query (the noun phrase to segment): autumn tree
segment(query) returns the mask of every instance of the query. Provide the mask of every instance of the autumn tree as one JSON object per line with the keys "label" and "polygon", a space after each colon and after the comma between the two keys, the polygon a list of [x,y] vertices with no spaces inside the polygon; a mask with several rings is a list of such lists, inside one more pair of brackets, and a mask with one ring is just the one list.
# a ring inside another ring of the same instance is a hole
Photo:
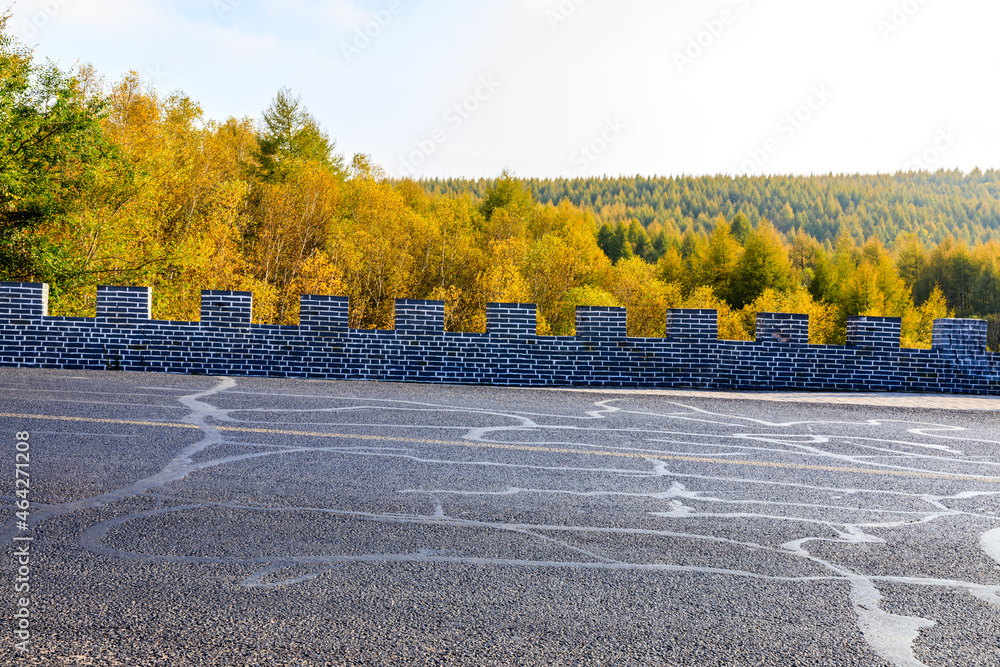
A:
{"label": "autumn tree", "polygon": [[60,280],[73,270],[64,248],[34,233],[40,224],[66,215],[79,207],[80,201],[94,186],[97,169],[117,159],[116,150],[103,133],[100,122],[104,109],[104,101],[100,96],[87,97],[78,77],[65,73],[52,64],[40,65],[34,62],[33,53],[7,32],[8,12],[0,15],[0,278],[8,280]]}
{"label": "autumn tree", "polygon": [[728,301],[732,298],[734,273],[744,250],[731,234],[729,223],[720,217],[707,243],[701,247],[696,259],[693,275],[698,285],[710,287],[718,299]]}
{"label": "autumn tree", "polygon": [[377,170],[364,169],[362,161],[354,160],[352,174],[346,188],[340,220],[326,240],[325,249],[335,265],[341,267],[351,304],[351,325],[358,328],[392,328],[394,324],[394,299],[413,297],[414,238],[423,234],[424,221],[393,188],[391,183]]}
{"label": "autumn tree", "polygon": [[906,285],[912,289],[923,272],[926,265],[926,249],[916,233],[900,234],[896,240],[895,255],[897,270]]}
{"label": "autumn tree", "polygon": [[642,337],[661,337],[665,334],[666,308],[678,306],[681,296],[678,286],[665,284],[655,278],[655,267],[639,257],[632,257],[618,262],[608,273],[603,288],[628,310],[627,330],[629,336]]}
{"label": "autumn tree", "polygon": [[765,290],[770,289],[780,292],[788,290],[791,285],[791,271],[786,248],[772,225],[763,222],[757,229],[749,234],[744,249],[735,266],[727,300],[732,307],[738,309],[758,298]]}
{"label": "autumn tree", "polygon": [[923,304],[909,312],[901,328],[901,347],[908,348],[921,348],[930,349],[932,340],[933,326],[935,319],[950,318],[954,313],[948,307],[944,294],[939,287],[935,286],[928,298]]}
{"label": "autumn tree", "polygon": [[735,215],[730,224],[730,232],[733,238],[741,245],[745,245],[753,229],[748,217],[741,212]]}
{"label": "autumn tree", "polygon": [[499,241],[526,237],[535,211],[535,203],[529,188],[506,169],[487,191],[479,207],[482,223],[482,230],[486,239]]}
{"label": "autumn tree", "polygon": [[683,259],[678,248],[674,246],[669,246],[660,256],[656,263],[655,276],[662,282],[666,284],[684,284],[686,271]]}
{"label": "autumn tree", "polygon": [[631,259],[634,255],[631,243],[629,241],[628,230],[623,224],[619,224],[613,227],[605,223],[600,229],[598,233],[598,244],[604,253],[613,264],[617,264],[621,260],[626,260]]}
{"label": "autumn tree", "polygon": [[334,153],[335,144],[302,103],[300,96],[293,94],[289,88],[283,87],[277,93],[269,106],[262,114],[257,156],[260,170],[266,180],[286,180],[294,168],[293,163],[303,161],[316,163],[336,174],[344,174],[343,157]]}
{"label": "autumn tree", "polygon": [[797,284],[804,287],[809,285],[813,277],[822,249],[818,241],[800,229],[796,232],[789,250],[789,260],[793,277]]}

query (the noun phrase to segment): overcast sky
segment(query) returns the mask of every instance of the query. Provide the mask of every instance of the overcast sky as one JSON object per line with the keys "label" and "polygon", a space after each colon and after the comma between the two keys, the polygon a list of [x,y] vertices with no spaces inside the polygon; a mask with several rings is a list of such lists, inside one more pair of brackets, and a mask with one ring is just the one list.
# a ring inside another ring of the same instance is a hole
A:
{"label": "overcast sky", "polygon": [[618,175],[874,173],[905,169],[1000,168],[1000,50],[996,49],[1000,4],[994,0],[198,0],[16,0],[10,29],[64,69],[88,61],[112,80],[133,69],[164,94],[179,88],[202,104],[208,118],[259,116],[281,86],[291,86],[345,154],[366,153],[393,175],[491,177],[506,168],[523,177]]}

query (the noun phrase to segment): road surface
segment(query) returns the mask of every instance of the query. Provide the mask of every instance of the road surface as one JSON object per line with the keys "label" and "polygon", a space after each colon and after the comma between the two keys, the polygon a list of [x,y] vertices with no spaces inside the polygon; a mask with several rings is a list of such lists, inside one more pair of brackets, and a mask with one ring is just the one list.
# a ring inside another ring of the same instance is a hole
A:
{"label": "road surface", "polygon": [[[1000,399],[923,396],[549,390],[0,369],[0,496],[3,506],[0,581],[7,617],[0,629],[0,665],[826,665],[889,666],[1000,665]],[[28,496],[30,508],[19,517],[16,503]]]}

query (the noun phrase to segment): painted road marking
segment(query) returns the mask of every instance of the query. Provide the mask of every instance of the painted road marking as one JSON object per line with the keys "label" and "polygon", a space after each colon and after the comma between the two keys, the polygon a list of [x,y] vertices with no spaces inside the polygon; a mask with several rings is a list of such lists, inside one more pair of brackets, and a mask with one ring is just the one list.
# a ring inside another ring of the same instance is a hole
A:
{"label": "painted road marking", "polygon": [[[662,461],[674,461],[736,466],[833,472],[882,476],[974,481],[1000,484],[1000,477],[902,470],[873,469],[743,460],[736,460],[680,455],[659,455],[630,452],[548,447],[476,441],[451,441],[375,435],[332,433],[213,425],[218,431],[338,439],[369,440],[487,449],[626,458]],[[201,429],[197,425],[172,422],[142,421],[62,416],[0,413],[0,418],[49,420],[191,429]]]}
{"label": "painted road marking", "polygon": [[928,394],[909,394],[885,392],[875,393],[801,392],[745,392],[702,390],[603,388],[570,388],[538,387],[529,389],[536,391],[553,391],[577,393],[609,394],[631,396],[655,396],[673,398],[690,398],[736,400],[788,403],[802,403],[840,405],[862,405],[870,407],[887,407],[956,410],[1000,411],[1000,396],[971,396]]}

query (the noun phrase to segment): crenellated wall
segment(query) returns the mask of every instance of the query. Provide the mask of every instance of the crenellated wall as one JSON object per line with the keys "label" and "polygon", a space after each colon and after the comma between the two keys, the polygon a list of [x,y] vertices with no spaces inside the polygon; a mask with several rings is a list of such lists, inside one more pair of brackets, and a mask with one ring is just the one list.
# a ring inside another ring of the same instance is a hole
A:
{"label": "crenellated wall", "polygon": [[365,380],[552,386],[662,387],[714,389],[905,391],[1000,394],[1000,356],[986,351],[986,321],[947,319],[935,321],[931,350],[900,349],[900,319],[863,317],[848,320],[846,346],[808,345],[808,316],[759,313],[756,341],[720,341],[715,310],[668,310],[665,338],[628,338],[626,332],[627,311],[621,307],[578,307],[575,336],[553,337],[536,336],[536,307],[531,304],[488,304],[486,333],[444,332],[444,302],[405,300],[396,301],[396,330],[352,330],[348,324],[348,299],[340,297],[302,295],[299,326],[251,324],[252,293],[204,290],[199,323],[151,320],[151,289],[143,287],[99,287],[94,319],[47,316],[48,285],[28,283],[0,283],[0,365],[7,366]]}

